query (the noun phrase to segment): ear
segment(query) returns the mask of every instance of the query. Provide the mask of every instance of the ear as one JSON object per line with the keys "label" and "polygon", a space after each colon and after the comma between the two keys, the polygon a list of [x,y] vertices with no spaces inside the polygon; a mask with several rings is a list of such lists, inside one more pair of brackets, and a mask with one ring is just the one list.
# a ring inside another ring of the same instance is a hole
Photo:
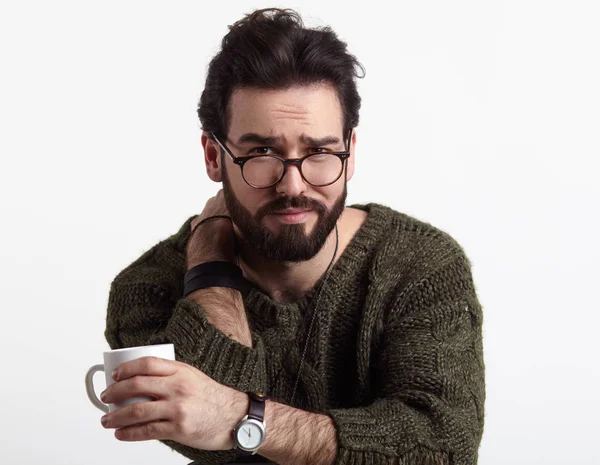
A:
{"label": "ear", "polygon": [[348,181],[351,179],[354,173],[355,163],[355,156],[356,134],[356,130],[353,130],[353,132],[350,144],[350,156],[347,160],[346,179]]}
{"label": "ear", "polygon": [[215,141],[204,132],[202,134],[201,140],[204,151],[204,155],[207,173],[210,179],[215,182],[222,182],[221,159],[221,151],[219,146],[216,141]]}

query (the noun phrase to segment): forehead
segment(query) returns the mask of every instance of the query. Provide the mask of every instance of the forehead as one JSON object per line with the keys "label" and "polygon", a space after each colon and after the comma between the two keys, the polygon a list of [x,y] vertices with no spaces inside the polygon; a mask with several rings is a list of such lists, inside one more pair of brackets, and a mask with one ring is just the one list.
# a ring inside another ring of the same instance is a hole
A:
{"label": "forehead", "polygon": [[325,135],[341,136],[343,129],[343,118],[342,109],[335,88],[328,84],[315,84],[307,86],[296,86],[284,89],[262,89],[250,87],[242,87],[233,91],[229,104],[229,137],[233,139],[243,133],[251,132],[264,135],[278,135],[282,134],[292,137],[303,133],[317,137]]}

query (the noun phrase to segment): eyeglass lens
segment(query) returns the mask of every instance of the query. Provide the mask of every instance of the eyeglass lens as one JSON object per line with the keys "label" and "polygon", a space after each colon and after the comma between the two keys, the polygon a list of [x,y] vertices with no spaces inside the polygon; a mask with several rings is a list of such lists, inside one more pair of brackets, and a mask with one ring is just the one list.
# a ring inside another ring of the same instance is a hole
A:
{"label": "eyeglass lens", "polygon": [[[302,173],[307,182],[317,186],[321,186],[329,184],[335,181],[340,175],[344,165],[338,156],[330,154],[314,154],[303,160],[301,168]],[[245,179],[248,183],[257,187],[264,187],[272,185],[276,183],[281,179],[284,169],[284,163],[280,160],[276,158],[268,156],[256,156],[245,163],[243,169],[243,174]]]}

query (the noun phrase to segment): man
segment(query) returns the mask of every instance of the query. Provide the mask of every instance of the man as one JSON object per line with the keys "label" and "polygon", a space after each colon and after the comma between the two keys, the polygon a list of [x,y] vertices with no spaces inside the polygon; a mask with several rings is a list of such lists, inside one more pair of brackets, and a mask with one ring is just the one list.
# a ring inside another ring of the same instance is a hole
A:
{"label": "man", "polygon": [[472,278],[469,260],[454,239],[439,229],[379,204],[345,207],[346,183],[353,177],[359,98],[354,80],[360,65],[330,29],[308,30],[293,10],[258,10],[232,26],[210,67],[199,107],[206,167],[209,178],[224,187],[207,202],[201,214],[190,217],[177,233],[156,245],[119,274],[111,285],[105,336],[112,348],[174,342],[177,362],[145,357],[119,366],[115,383],[102,394],[108,403],[143,394],[157,399],[124,407],[104,417],[102,423],[124,442],[157,439],[202,465],[248,460],[248,454],[282,464],[476,464],[483,428],[485,391],[481,333],[482,315]]}

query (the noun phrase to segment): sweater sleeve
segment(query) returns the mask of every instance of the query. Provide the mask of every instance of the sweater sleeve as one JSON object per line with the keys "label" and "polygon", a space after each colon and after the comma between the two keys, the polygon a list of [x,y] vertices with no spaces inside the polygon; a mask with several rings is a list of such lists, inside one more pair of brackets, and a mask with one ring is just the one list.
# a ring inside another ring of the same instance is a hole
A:
{"label": "sweater sleeve", "polygon": [[[148,251],[117,275],[111,284],[109,293],[105,335],[111,349],[167,343],[174,343],[177,360],[196,367],[218,382],[243,392],[252,391],[266,392],[265,344],[256,333],[252,332],[253,348],[249,348],[229,338],[207,321],[203,307],[182,296],[185,259],[164,241]],[[161,441],[184,456],[208,465],[218,465],[232,460],[236,455],[234,451],[203,451],[185,446],[173,441]]]}
{"label": "sweater sleeve", "polygon": [[476,295],[469,262],[462,249],[459,255],[416,284],[408,294],[399,298],[389,314],[384,326],[382,340],[375,359],[376,384],[372,401],[368,405],[349,409],[334,409],[327,412],[335,423],[339,449],[335,465],[386,464],[393,463],[394,456],[400,465],[473,465],[477,463],[479,445],[483,434],[485,389],[482,338],[482,309]]}

